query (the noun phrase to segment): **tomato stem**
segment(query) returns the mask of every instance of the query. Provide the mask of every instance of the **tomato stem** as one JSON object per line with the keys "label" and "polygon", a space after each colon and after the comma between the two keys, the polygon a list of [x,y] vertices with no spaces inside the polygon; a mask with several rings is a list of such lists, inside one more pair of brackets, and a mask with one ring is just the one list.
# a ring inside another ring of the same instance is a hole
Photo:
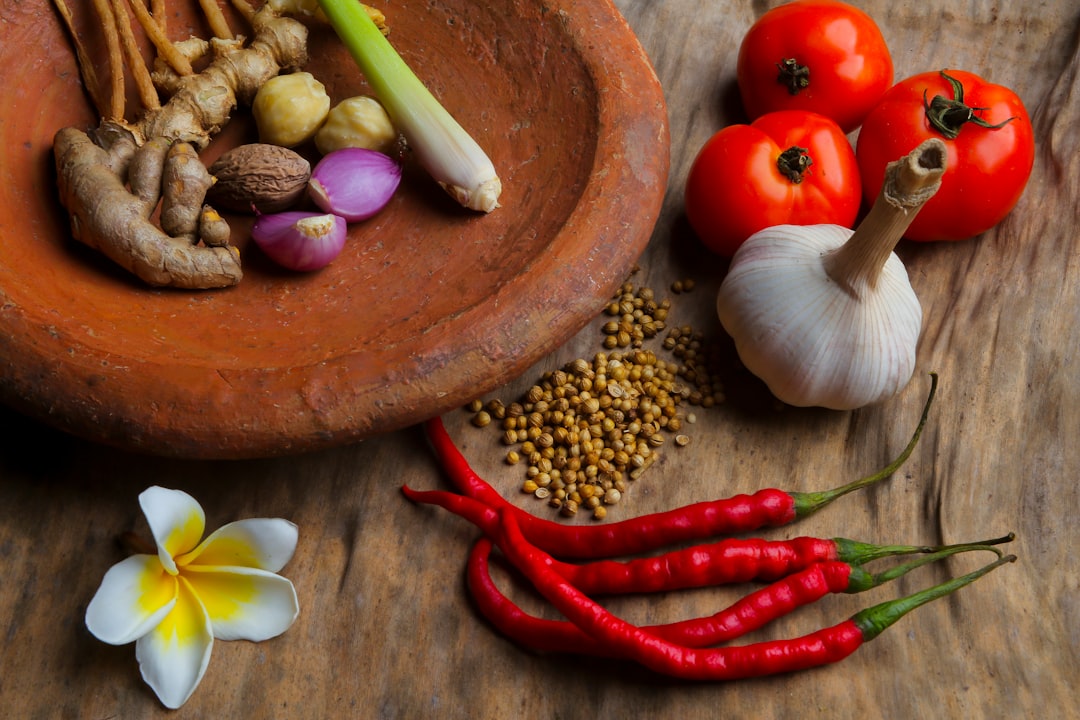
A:
{"label": "tomato stem", "polygon": [[776,64],[779,71],[777,78],[777,82],[783,85],[787,88],[790,95],[796,95],[802,90],[808,87],[810,83],[810,70],[808,66],[800,65],[795,58],[787,58]]}
{"label": "tomato stem", "polygon": [[953,98],[947,98],[941,95],[935,95],[931,101],[927,101],[927,93],[924,88],[923,100],[926,117],[931,126],[949,140],[956,138],[965,124],[970,123],[989,129],[998,129],[1017,118],[1011,117],[998,124],[991,124],[976,114],[976,111],[984,111],[988,108],[966,106],[964,102],[964,89],[961,82],[940,70],[940,74],[950,85],[953,92]]}
{"label": "tomato stem", "polygon": [[800,184],[806,171],[813,165],[813,160],[808,153],[808,148],[793,146],[783,151],[778,157],[776,164],[779,172],[794,184]]}

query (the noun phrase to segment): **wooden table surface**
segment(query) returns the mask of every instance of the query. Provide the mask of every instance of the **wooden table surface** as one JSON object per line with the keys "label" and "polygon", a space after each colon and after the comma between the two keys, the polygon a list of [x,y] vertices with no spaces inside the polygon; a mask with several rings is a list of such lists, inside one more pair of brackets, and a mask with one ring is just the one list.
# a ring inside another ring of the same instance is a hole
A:
{"label": "wooden table surface", "polygon": [[[154,717],[167,714],[139,677],[133,647],[108,647],[87,633],[82,615],[105,570],[126,555],[115,540],[123,531],[145,531],[136,496],[151,483],[186,490],[204,504],[209,528],[243,517],[286,517],[300,527],[298,552],[283,572],[298,588],[302,614],[286,635],[261,644],[218,642],[205,680],[177,716],[188,718],[385,718],[759,717],[1020,718],[1079,715],[1073,685],[1080,677],[1080,576],[1076,564],[1080,414],[1080,8],[1074,0],[1026,3],[858,0],[876,18],[893,49],[897,78],[937,68],[965,68],[1017,89],[1037,125],[1037,158],[1028,192],[1002,226],[970,242],[899,247],[925,310],[917,376],[902,394],[881,406],[845,413],[779,407],[737,368],[726,372],[727,403],[698,411],[687,448],[667,448],[610,516],[611,520],[768,486],[807,491],[828,488],[882,466],[903,447],[919,416],[932,369],[942,383],[925,436],[904,469],[885,484],[847,497],[797,525],[769,532],[766,537],[843,536],[879,543],[956,543],[1015,531],[1018,560],[948,599],[925,606],[838,665],[799,674],[729,684],[694,684],[657,677],[628,663],[526,653],[500,636],[475,613],[463,585],[463,567],[475,530],[448,513],[407,503],[398,487],[448,487],[417,429],[307,456],[238,462],[186,462],[134,455],[84,442],[0,409],[0,704],[10,718]],[[673,322],[692,325],[726,348],[712,305],[724,265],[699,250],[682,216],[681,189],[697,148],[719,127],[741,119],[733,87],[739,37],[773,1],[616,0],[657,68],[670,108],[672,168],[668,198],[635,282],[671,298]],[[799,634],[843,619],[859,608],[936,583],[983,562],[965,555],[861,595],[829,597],[755,637]],[[445,416],[448,427],[471,461],[509,497],[540,514],[547,508],[517,491],[522,471],[504,465],[498,432],[473,428],[462,410]],[[609,607],[637,623],[711,614],[745,587],[612,599]],[[513,383],[490,396],[512,401],[544,372],[599,350],[599,319]],[[695,291],[674,296],[667,288],[678,278],[695,278]],[[517,598],[541,611],[524,590]]]}

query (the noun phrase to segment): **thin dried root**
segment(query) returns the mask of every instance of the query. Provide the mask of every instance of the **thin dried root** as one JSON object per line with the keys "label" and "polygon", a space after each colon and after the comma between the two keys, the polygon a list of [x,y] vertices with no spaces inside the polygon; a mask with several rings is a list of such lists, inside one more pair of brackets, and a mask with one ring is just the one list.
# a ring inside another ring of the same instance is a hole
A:
{"label": "thin dried root", "polygon": [[75,28],[73,16],[64,0],[52,0],[64,24],[75,49],[77,61],[84,86],[99,116],[106,117],[109,101],[104,94],[95,70],[95,66],[90,57]]}
{"label": "thin dried root", "polygon": [[232,0],[233,7],[239,12],[246,22],[250,25],[255,14],[256,10],[247,0]]}
{"label": "thin dried root", "polygon": [[167,37],[162,23],[158,22],[149,12],[143,4],[142,0],[129,0],[129,4],[143,30],[152,42],[159,57],[163,58],[173,69],[176,73],[183,76],[192,75],[194,71],[189,61],[173,47],[173,43]]}
{"label": "thin dried root", "polygon": [[165,4],[165,0],[150,0],[150,11],[153,17],[156,21],[162,33],[167,33],[167,14]]}
{"label": "thin dried root", "polygon": [[157,110],[160,106],[160,101],[146,64],[137,45],[132,31],[127,8],[123,0],[111,0],[113,15],[128,67],[131,72],[143,106],[148,110]]}
{"label": "thin dried root", "polygon": [[107,65],[111,82],[107,109],[102,113],[103,117],[113,120],[122,120],[125,112],[125,79],[122,52],[116,20],[109,0],[93,0],[93,5],[102,27],[108,55]]}
{"label": "thin dried root", "polygon": [[211,30],[215,37],[222,39],[231,39],[234,37],[232,32],[221,9],[218,5],[216,0],[199,0],[199,3],[207,20]]}
{"label": "thin dried root", "polygon": [[[166,97],[171,97],[177,93],[188,76],[177,74],[174,68],[163,58],[159,56],[154,59],[154,66],[151,75],[154,84]],[[201,38],[193,36],[173,43],[173,50],[183,56],[190,64],[194,64],[199,60],[209,54],[211,47],[211,43]],[[240,39],[232,41],[218,41],[235,43],[238,48],[243,44]]]}

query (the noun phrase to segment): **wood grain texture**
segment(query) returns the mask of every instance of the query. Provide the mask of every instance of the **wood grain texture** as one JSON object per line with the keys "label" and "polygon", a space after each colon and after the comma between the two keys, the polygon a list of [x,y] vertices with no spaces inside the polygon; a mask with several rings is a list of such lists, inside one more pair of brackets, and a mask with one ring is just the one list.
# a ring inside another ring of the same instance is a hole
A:
{"label": "wood grain texture", "polygon": [[[263,461],[187,462],[129,455],[75,439],[0,411],[0,703],[10,717],[371,718],[769,717],[774,718],[987,718],[1078,717],[1073,685],[1080,676],[1080,576],[1076,564],[1080,411],[1080,9],[1073,0],[1024,3],[859,0],[878,21],[894,51],[898,78],[941,66],[967,69],[1016,88],[1035,119],[1038,145],[1034,175],[1021,204],[1000,227],[971,242],[899,248],[925,309],[918,376],[900,396],[880,407],[845,413],[778,408],[754,381],[728,362],[728,403],[699,413],[688,448],[668,450],[633,488],[613,519],[772,485],[794,490],[821,490],[874,470],[902,448],[920,413],[930,369],[940,373],[941,389],[924,439],[905,468],[887,483],[848,497],[809,519],[768,536],[839,535],[880,543],[954,543],[1016,531],[1019,560],[944,601],[923,607],[838,666],[787,676],[727,684],[689,684],[659,678],[625,663],[532,655],[505,641],[475,615],[463,586],[463,561],[476,532],[449,514],[410,505],[399,494],[400,483],[426,488],[446,486],[418,431],[407,430],[317,454]],[[139,678],[132,647],[106,647],[86,632],[82,615],[104,571],[125,555],[113,539],[124,530],[146,531],[135,498],[150,483],[185,489],[204,503],[210,528],[241,517],[286,516],[301,527],[298,552],[284,572],[299,588],[302,616],[284,636],[262,644],[218,643],[201,688],[179,713],[166,713]],[[681,188],[696,150],[719,126],[741,120],[734,92],[734,58],[742,31],[774,2],[616,0],[653,60],[666,92],[673,140],[670,193],[636,281],[662,291],[676,278],[695,277],[695,292],[672,297],[674,320],[722,336],[711,305],[724,266],[698,249],[682,215]],[[841,620],[859,608],[920,588],[976,566],[982,558],[958,557],[862,595],[830,597],[754,637],[796,634]],[[609,606],[633,621],[652,622],[714,612],[744,588],[613,599]],[[445,418],[466,455],[509,496],[541,514],[545,509],[516,493],[521,471],[504,466],[497,432],[472,428],[464,411]],[[599,349],[599,320],[494,396],[510,401],[545,371]],[[542,612],[534,597],[517,590],[519,600]]]}

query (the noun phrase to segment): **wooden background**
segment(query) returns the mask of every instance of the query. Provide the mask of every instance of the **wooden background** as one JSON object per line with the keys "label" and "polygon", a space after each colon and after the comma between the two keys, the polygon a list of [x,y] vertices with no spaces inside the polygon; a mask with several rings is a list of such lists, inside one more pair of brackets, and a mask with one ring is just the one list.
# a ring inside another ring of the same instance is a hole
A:
{"label": "wooden background", "polygon": [[[86,443],[0,409],[0,704],[15,718],[153,717],[167,714],[139,678],[133,647],[107,647],[86,632],[82,614],[106,569],[125,555],[114,540],[122,531],[145,531],[136,495],[150,483],[188,490],[205,505],[209,528],[243,517],[280,515],[300,525],[300,547],[284,571],[300,592],[302,616],[284,636],[261,644],[217,643],[205,680],[178,718],[381,718],[761,717],[1020,718],[1079,715],[1072,685],[1080,678],[1080,577],[1076,565],[1080,416],[1080,241],[1080,6],[1073,0],[1026,3],[858,0],[878,21],[893,50],[898,79],[925,70],[960,67],[1016,88],[1035,119],[1038,146],[1034,175],[1017,209],[999,228],[971,242],[900,248],[925,312],[917,378],[900,396],[882,406],[848,413],[780,408],[738,370],[728,372],[729,402],[698,413],[688,448],[668,450],[635,486],[613,519],[768,486],[797,490],[822,490],[876,469],[902,448],[920,413],[931,369],[940,372],[941,388],[924,439],[905,469],[886,484],[850,497],[797,525],[767,535],[841,535],[880,544],[958,542],[1015,531],[1018,560],[945,601],[925,606],[839,665],[795,675],[728,684],[688,684],[657,677],[627,664],[529,654],[502,639],[474,613],[463,587],[462,568],[475,531],[447,513],[408,504],[397,490],[404,481],[421,488],[446,486],[418,431],[407,430],[327,452],[270,461],[180,462],[133,455]],[[682,215],[681,190],[690,162],[710,133],[741,118],[734,92],[734,63],[740,36],[774,1],[616,0],[656,66],[669,102],[673,158],[669,196],[635,281],[673,299],[673,317],[723,341],[711,307],[724,265],[698,250]],[[839,621],[860,608],[968,571],[984,559],[960,557],[862,595],[829,597],[757,637],[789,636]],[[465,412],[454,412],[446,420],[468,457],[508,495],[538,513],[546,509],[516,492],[521,472],[502,465],[498,432],[472,429]],[[711,613],[745,588],[617,599],[610,607],[640,623]],[[509,401],[547,370],[598,350],[599,320],[496,396]],[[673,279],[695,278],[695,292],[674,296],[665,291]]]}

